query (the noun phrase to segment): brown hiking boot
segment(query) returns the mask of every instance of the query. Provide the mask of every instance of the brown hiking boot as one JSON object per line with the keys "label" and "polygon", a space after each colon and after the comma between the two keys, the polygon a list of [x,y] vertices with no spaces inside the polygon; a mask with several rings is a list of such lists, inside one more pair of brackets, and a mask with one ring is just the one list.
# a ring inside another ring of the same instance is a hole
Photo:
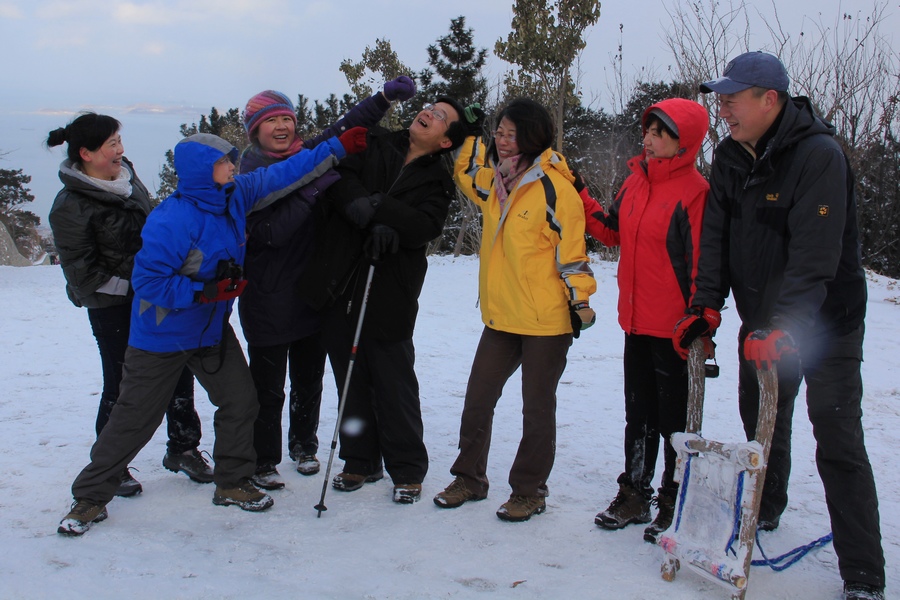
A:
{"label": "brown hiking boot", "polygon": [[298,473],[307,476],[316,475],[320,470],[320,463],[315,454],[301,454],[297,459],[297,464],[296,469]]}
{"label": "brown hiking boot", "polygon": [[192,449],[181,453],[174,454],[167,452],[162,461],[163,466],[168,470],[174,472],[183,472],[193,481],[200,483],[210,483],[214,481],[213,470],[208,462],[198,449]]}
{"label": "brown hiking boot", "polygon": [[644,540],[651,543],[656,543],[658,539],[659,535],[671,527],[673,521],[676,501],[674,494],[661,492],[651,500],[651,504],[656,504],[658,508],[658,513],[653,521],[644,531]]}
{"label": "brown hiking boot", "polygon": [[418,483],[413,483],[409,484],[395,484],[393,490],[393,501],[397,503],[406,504],[411,504],[418,501],[420,498],[422,489],[422,485]]}
{"label": "brown hiking boot", "polygon": [[445,508],[456,508],[468,501],[479,501],[485,499],[487,494],[480,495],[468,490],[465,482],[462,477],[457,476],[451,484],[443,491],[437,494],[433,500],[438,507]]}
{"label": "brown hiking boot", "polygon": [[380,470],[375,473],[367,475],[342,472],[335,476],[332,481],[333,488],[339,491],[351,492],[359,489],[363,487],[365,483],[377,482],[383,478],[383,471]]}
{"label": "brown hiking boot", "polygon": [[628,483],[620,480],[620,488],[618,494],[606,510],[596,515],[595,524],[601,528],[614,530],[622,528],[632,523],[649,523],[651,519],[649,510],[650,504],[649,498]]}
{"label": "brown hiking boot", "polygon": [[244,510],[254,512],[266,510],[274,504],[273,498],[259,490],[249,479],[246,478],[241,480],[237,486],[233,488],[224,488],[217,485],[213,500],[214,504],[223,506],[232,505],[236,505]]}
{"label": "brown hiking boot", "polygon": [[83,534],[95,523],[101,522],[107,518],[108,514],[104,504],[100,504],[84,499],[74,501],[69,513],[62,519],[58,528],[58,533],[64,535],[79,536]]}
{"label": "brown hiking boot", "polygon": [[512,495],[509,500],[500,507],[496,514],[502,520],[512,522],[528,521],[532,515],[541,514],[547,509],[544,496],[526,496]]}

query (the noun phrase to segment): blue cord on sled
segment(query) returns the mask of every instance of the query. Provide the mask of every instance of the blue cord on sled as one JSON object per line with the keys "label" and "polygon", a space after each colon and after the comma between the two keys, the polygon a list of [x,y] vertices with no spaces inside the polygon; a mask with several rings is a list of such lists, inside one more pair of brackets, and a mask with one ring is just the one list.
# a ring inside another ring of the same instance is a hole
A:
{"label": "blue cord on sled", "polygon": [[[830,533],[808,544],[796,548],[773,559],[769,559],[766,555],[759,541],[759,536],[757,530],[756,545],[764,559],[752,560],[751,566],[768,566],[777,572],[785,570],[794,564],[814,549],[824,546],[831,542],[834,534]],[[778,564],[785,560],[788,561],[783,564]]]}
{"label": "blue cord on sled", "polygon": [[[777,557],[769,559],[760,543],[758,529],[756,535],[756,546],[764,558],[751,561],[751,566],[768,566],[773,570],[777,572],[783,571],[797,562],[814,549],[827,545],[833,538],[834,534],[830,533],[808,544],[793,549]],[[733,547],[736,540],[738,539],[741,525],[741,505],[744,483],[744,476],[745,472],[741,472],[737,484],[733,529],[731,538],[725,549],[726,555],[730,553],[736,556],[736,552]]]}

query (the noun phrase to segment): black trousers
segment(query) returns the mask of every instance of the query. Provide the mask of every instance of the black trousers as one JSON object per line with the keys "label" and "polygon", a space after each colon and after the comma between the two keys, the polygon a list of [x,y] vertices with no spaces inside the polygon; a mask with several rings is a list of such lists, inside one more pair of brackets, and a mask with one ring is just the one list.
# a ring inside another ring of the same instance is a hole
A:
{"label": "black trousers", "polygon": [[[372,474],[382,469],[382,463],[395,483],[422,483],[428,470],[428,456],[424,441],[418,382],[414,368],[415,351],[412,339],[392,342],[366,337],[364,333],[360,340],[348,390],[340,432],[340,458],[345,461],[344,472],[358,474]],[[339,394],[343,392],[358,314],[349,314],[341,307],[330,311],[326,318],[323,334]],[[367,314],[366,318],[378,318],[377,314]]]}
{"label": "black trousers", "polygon": [[[861,420],[863,388],[860,370],[864,329],[861,325],[858,330],[844,336],[819,340],[808,349],[801,348],[800,360],[784,359],[778,362],[779,391],[775,430],[763,492],[762,516],[777,516],[787,503],[787,486],[790,472],[791,424],[794,402],[801,378],[805,378],[807,389],[807,410],[816,442],[816,465],[824,486],[840,573],[844,581],[860,581],[884,587],[885,579],[877,495],[872,471],[865,446]],[[743,342],[747,332],[742,330],[739,341],[740,379],[739,397],[741,414],[748,439],[754,438],[760,398],[754,366],[743,359]],[[767,515],[763,510],[778,511]]]}
{"label": "black trousers", "polygon": [[256,387],[259,404],[259,413],[254,426],[254,442],[258,465],[274,466],[280,463],[282,458],[282,416],[285,397],[285,376],[290,378],[288,447],[291,458],[295,460],[305,453],[315,455],[318,449],[317,432],[319,421],[326,353],[319,332],[290,343],[270,346],[260,346],[248,345],[249,367]]}
{"label": "black trousers", "polygon": [[644,335],[626,334],[624,348],[625,431],[624,439],[625,469],[619,481],[628,483],[648,497],[652,494],[652,485],[661,437],[664,441],[664,470],[659,489],[673,496],[678,485],[673,481],[676,460],[676,454],[669,440],[672,433],[684,431],[686,427],[688,392],[687,362],[675,352],[671,339]]}
{"label": "black trousers", "polygon": [[[105,308],[88,309],[88,317],[99,349],[103,378],[103,387],[95,427],[95,431],[98,436],[108,421],[111,412],[118,399],[123,367],[130,329],[131,304],[127,303]],[[172,453],[179,453],[198,448],[201,437],[201,423],[194,404],[194,378],[189,369],[185,368],[179,377],[173,394],[166,411],[168,440],[166,449]]]}

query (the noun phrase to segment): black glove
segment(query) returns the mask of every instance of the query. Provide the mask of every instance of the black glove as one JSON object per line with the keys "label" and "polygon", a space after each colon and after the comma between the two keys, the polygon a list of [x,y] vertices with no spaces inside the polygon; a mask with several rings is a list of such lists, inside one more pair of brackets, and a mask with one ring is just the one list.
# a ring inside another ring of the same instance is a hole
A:
{"label": "black glove", "polygon": [[479,136],[483,134],[483,125],[485,114],[478,102],[465,107],[463,114],[463,122],[469,135]]}
{"label": "black glove", "polygon": [[360,229],[365,229],[369,224],[382,198],[382,194],[378,193],[369,196],[360,197],[353,200],[344,206],[343,211],[345,217]]}
{"label": "black glove", "polygon": [[579,194],[587,187],[584,180],[580,173],[576,170],[572,168],[571,173],[573,175],[574,179],[573,185]]}
{"label": "black glove", "polygon": [[581,331],[590,327],[596,322],[596,313],[589,306],[587,302],[578,302],[569,305],[570,316],[573,332],[573,337],[578,339]]}
{"label": "black glove", "polygon": [[367,256],[373,259],[376,259],[387,254],[392,254],[398,252],[400,239],[398,232],[393,228],[389,226],[381,224],[376,224],[371,229],[369,234],[364,243],[364,250]]}

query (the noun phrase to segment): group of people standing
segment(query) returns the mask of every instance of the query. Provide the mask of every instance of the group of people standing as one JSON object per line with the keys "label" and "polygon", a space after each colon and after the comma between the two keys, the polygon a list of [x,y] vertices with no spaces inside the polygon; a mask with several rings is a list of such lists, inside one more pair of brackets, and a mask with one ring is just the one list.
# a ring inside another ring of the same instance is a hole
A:
{"label": "group of people standing", "polygon": [[[64,185],[49,216],[72,302],[87,309],[103,364],[104,387],[91,461],[73,483],[74,504],[58,532],[77,536],[107,516],[106,505],[116,495],[136,494],[127,466],[168,414],[170,439],[163,465],[201,482],[216,481],[213,503],[263,511],[274,503],[265,490],[279,489],[285,378],[289,381],[288,453],[302,475],[319,472],[317,428],[326,355],[340,390],[347,383],[340,440],[343,469],[331,482],[334,489],[350,493],[389,474],[395,503],[417,502],[428,467],[412,338],[425,272],[427,243],[441,234],[456,187],[480,209],[483,219],[478,298],[484,326],[468,379],[452,482],[433,498],[436,506],[449,509],[488,497],[487,466],[494,410],[509,376],[522,367],[523,435],[508,478],[512,493],[496,514],[504,521],[523,521],[544,512],[555,451],[556,391],[572,341],[596,319],[588,301],[596,286],[585,250],[585,233],[620,249],[618,316],[624,333],[625,459],[617,496],[594,520],[604,530],[650,522],[643,535],[651,543],[672,524],[677,490],[670,434],[685,428],[688,390],[687,350],[698,337],[709,354],[725,299],[731,293],[741,320],[738,363],[740,412],[748,440],[754,437],[760,397],[755,371],[778,363],[778,412],[759,522],[762,530],[776,529],[788,501],[791,419],[801,380],[807,383],[807,400],[846,599],[883,598],[884,566],[874,481],[863,441],[860,370],[866,297],[852,174],[831,126],[814,114],[808,98],[788,96],[789,77],[777,57],[753,51],[731,60],[721,77],[701,85],[701,93],[715,93],[730,134],[716,149],[709,183],[695,166],[710,120],[701,104],[674,98],[649,106],[642,115],[644,151],[627,163],[631,173],[607,210],[592,198],[582,178],[553,150],[554,124],[546,108],[524,97],[505,104],[487,128],[482,109],[444,96],[425,106],[406,130],[390,132],[376,126],[395,100],[409,100],[416,91],[412,80],[400,76],[312,140],[298,138],[294,108],[287,96],[270,90],[252,97],[243,113],[250,144],[235,175],[236,149],[218,137],[197,133],[175,146],[178,189],[151,213],[146,190],[123,155],[118,121],[89,113],[50,134],[48,145],[68,142],[68,157],[59,170]],[[216,409],[213,470],[197,451],[201,431],[193,403],[193,376],[205,387]],[[249,365],[227,320],[237,297]],[[664,470],[654,499],[652,483],[662,437]]]}

